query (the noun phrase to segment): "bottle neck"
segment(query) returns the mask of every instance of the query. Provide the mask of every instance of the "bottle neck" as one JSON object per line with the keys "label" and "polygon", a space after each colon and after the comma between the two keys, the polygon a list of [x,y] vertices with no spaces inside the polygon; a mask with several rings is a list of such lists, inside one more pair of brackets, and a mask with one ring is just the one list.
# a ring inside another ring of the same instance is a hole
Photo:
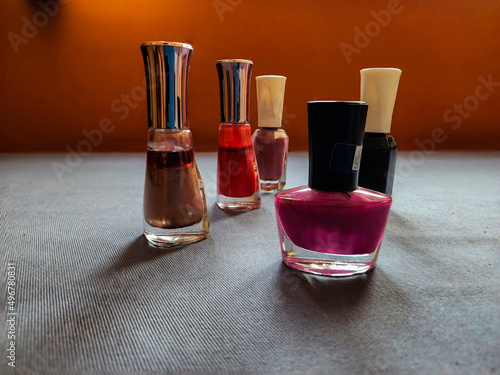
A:
{"label": "bottle neck", "polygon": [[387,135],[386,133],[370,132],[365,132],[364,135],[365,137],[370,138],[383,138],[387,137]]}
{"label": "bottle neck", "polygon": [[220,123],[222,124],[220,125],[227,126],[249,126],[251,125],[247,122],[229,122],[225,121]]}
{"label": "bottle neck", "polygon": [[250,80],[252,68],[252,62],[248,60],[219,60],[216,65],[219,79],[220,105],[221,107],[221,123],[248,123],[249,119],[249,104]]}
{"label": "bottle neck", "polygon": [[151,128],[166,129],[180,129],[188,127],[187,98],[187,85],[192,54],[192,47],[188,45],[172,45],[161,43],[146,43],[141,46],[146,75],[147,89],[148,113],[148,125]]}

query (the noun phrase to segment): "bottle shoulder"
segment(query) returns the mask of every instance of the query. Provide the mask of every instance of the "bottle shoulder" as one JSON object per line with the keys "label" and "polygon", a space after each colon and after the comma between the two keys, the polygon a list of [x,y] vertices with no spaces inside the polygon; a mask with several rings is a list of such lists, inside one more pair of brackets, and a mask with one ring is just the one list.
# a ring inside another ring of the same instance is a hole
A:
{"label": "bottle shoulder", "polygon": [[252,147],[252,142],[251,127],[249,123],[221,123],[219,129],[219,147],[226,148],[235,149]]}
{"label": "bottle shoulder", "polygon": [[264,139],[288,139],[288,136],[284,129],[278,128],[270,128],[262,127],[264,128],[259,128],[254,131],[253,137],[256,137]]}
{"label": "bottle shoulder", "polygon": [[193,143],[191,131],[188,129],[148,129],[147,146],[148,150],[171,152],[188,150],[193,148]]}
{"label": "bottle shoulder", "polygon": [[303,204],[323,206],[354,205],[358,205],[362,206],[367,205],[390,205],[392,202],[392,198],[387,195],[367,189],[359,187],[356,190],[348,192],[328,192],[311,189],[308,185],[299,187],[279,192],[275,196],[275,200],[282,203],[287,202],[291,204]]}
{"label": "bottle shoulder", "polygon": [[283,128],[279,127],[260,127],[255,131],[266,132],[277,132],[286,134],[286,132]]}
{"label": "bottle shoulder", "polygon": [[250,127],[250,123],[246,122],[236,123],[231,123],[224,122],[220,123],[220,126],[226,128],[241,128]]}
{"label": "bottle shoulder", "polygon": [[381,133],[365,133],[363,141],[363,149],[366,150],[377,149],[386,150],[390,150],[397,149],[398,147],[394,137],[389,134]]}

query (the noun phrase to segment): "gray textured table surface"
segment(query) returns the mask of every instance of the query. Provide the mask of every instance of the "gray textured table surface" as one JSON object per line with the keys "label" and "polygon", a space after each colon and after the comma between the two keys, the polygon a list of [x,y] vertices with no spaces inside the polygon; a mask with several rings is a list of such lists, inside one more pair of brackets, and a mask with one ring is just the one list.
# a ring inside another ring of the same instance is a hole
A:
{"label": "gray textured table surface", "polygon": [[[16,266],[15,372],[7,363],[6,338],[10,325],[2,326],[1,374],[106,374],[173,373],[420,374],[487,374],[500,372],[499,325],[499,242],[500,152],[484,153],[437,153],[421,158],[400,152],[391,213],[377,268],[365,275],[341,279],[312,276],[287,268],[281,262],[272,196],[264,195],[261,209],[238,214],[224,212],[215,207],[215,154],[197,154],[209,198],[212,234],[204,241],[167,252],[149,247],[142,234],[142,194],[145,165],[145,154],[90,154],[68,168],[64,155],[0,155],[0,245],[2,260],[2,289],[7,281],[6,267],[9,262]],[[307,183],[307,154],[290,154],[288,188]],[[55,173],[54,161],[67,167]]]}

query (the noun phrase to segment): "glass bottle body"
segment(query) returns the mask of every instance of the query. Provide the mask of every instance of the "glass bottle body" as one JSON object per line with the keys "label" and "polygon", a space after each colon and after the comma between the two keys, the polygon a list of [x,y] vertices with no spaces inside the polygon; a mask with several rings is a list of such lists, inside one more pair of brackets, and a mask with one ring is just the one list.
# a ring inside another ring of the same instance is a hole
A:
{"label": "glass bottle body", "polygon": [[217,204],[222,209],[242,210],[259,208],[261,199],[259,185],[259,176],[252,141],[250,124],[246,123],[221,123],[219,129],[219,141],[217,167]]}
{"label": "glass bottle body", "polygon": [[209,233],[208,206],[204,186],[194,153],[191,133],[189,129],[155,129],[151,128],[148,133],[147,161],[144,194],[144,234],[151,244],[158,247],[170,247],[195,242],[206,238]]}
{"label": "glass bottle body", "polygon": [[363,147],[361,158],[359,174],[359,186],[363,187],[390,195],[392,194],[393,188],[398,147],[393,137],[389,134],[368,132],[364,134]]}
{"label": "glass bottle body", "polygon": [[362,188],[358,188],[351,192],[324,192],[304,186],[276,193],[275,204],[282,255],[284,263],[299,270],[317,274],[335,276],[345,276],[365,272],[374,267],[385,230],[392,199],[386,195]]}
{"label": "glass bottle body", "polygon": [[286,172],[289,137],[283,129],[277,128],[271,128],[263,127],[255,131],[253,135],[253,142],[258,168],[260,180],[260,187],[262,191],[270,192],[283,189],[286,183]]}

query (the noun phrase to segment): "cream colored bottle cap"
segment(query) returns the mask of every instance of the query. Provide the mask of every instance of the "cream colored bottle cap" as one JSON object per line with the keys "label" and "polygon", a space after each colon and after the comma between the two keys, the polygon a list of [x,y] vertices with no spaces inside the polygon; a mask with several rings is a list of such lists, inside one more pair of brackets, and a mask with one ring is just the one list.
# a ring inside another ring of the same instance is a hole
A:
{"label": "cream colored bottle cap", "polygon": [[286,77],[275,75],[268,75],[264,76],[260,76],[256,77],[257,95],[258,119],[258,127],[267,127],[278,128],[282,126],[282,118],[283,108]]}
{"label": "cream colored bottle cap", "polygon": [[370,68],[360,70],[361,78],[361,100],[369,104],[366,122],[365,132],[389,133],[391,128],[392,117],[400,78],[402,70],[394,68]]}

